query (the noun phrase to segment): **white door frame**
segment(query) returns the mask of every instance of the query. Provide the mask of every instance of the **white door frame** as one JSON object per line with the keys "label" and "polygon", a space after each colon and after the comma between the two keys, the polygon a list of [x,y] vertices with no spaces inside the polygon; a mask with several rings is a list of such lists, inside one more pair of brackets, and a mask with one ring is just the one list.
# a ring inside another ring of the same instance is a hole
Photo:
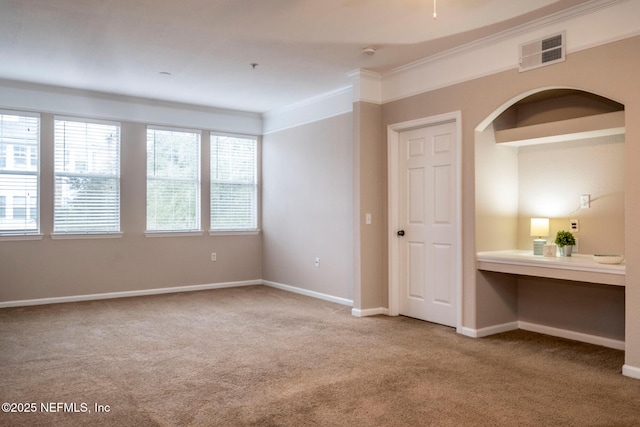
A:
{"label": "white door frame", "polygon": [[462,213],[461,205],[462,195],[462,149],[461,110],[434,116],[393,124],[387,127],[388,213],[388,251],[389,291],[388,295],[389,305],[389,315],[398,316],[400,311],[399,284],[399,242],[396,233],[399,228],[399,181],[398,177],[399,169],[399,135],[402,131],[454,121],[456,125],[456,140],[454,141],[456,149],[456,185],[455,208],[455,234],[454,241],[456,246],[454,263],[455,267],[454,278],[454,285],[457,289],[457,304],[456,328],[459,333],[462,325]]}

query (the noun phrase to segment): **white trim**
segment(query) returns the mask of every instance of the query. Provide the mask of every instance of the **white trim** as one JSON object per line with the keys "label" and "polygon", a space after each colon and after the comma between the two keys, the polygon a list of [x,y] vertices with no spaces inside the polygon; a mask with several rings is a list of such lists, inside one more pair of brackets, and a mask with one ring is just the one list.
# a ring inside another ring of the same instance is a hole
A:
{"label": "white trim", "polygon": [[459,328],[457,332],[463,335],[474,338],[481,338],[496,334],[519,329],[572,340],[602,346],[619,350],[625,350],[625,342],[623,341],[579,332],[523,321],[516,321],[495,325],[479,329],[474,329],[466,327]]}
{"label": "white trim", "polygon": [[277,132],[352,112],[353,108],[353,90],[351,86],[347,86],[336,90],[325,93],[319,95],[285,107],[267,112],[263,114],[263,135]]}
{"label": "white trim", "polygon": [[51,233],[50,235],[51,239],[56,240],[61,240],[84,239],[103,239],[122,238],[123,234],[122,232],[102,233],[88,233]]}
{"label": "white trim", "polygon": [[[384,73],[382,77],[382,102],[387,103],[508,70],[518,68],[518,46],[522,43],[537,39],[555,31],[567,31],[567,55],[572,53],[628,38],[640,34],[640,29],[636,18],[640,12],[640,2],[625,0],[594,0],[570,9],[530,22],[526,24],[399,67]],[[603,22],[616,24],[603,26]]]}
{"label": "white trim", "polygon": [[26,234],[28,233],[20,234],[12,234],[8,233],[6,234],[0,234],[0,241],[12,241],[35,240],[42,240],[42,239],[44,235],[42,234]]}
{"label": "white trim", "polygon": [[463,335],[474,338],[480,338],[500,333],[512,331],[518,329],[518,321],[501,324],[478,329],[474,329],[466,327],[462,327],[457,330],[457,332]]}
{"label": "white trim", "polygon": [[518,328],[524,330],[573,340],[602,346],[620,350],[625,350],[625,342],[618,340],[608,338],[579,332],[542,325],[523,321],[518,321]]}
{"label": "white trim", "polygon": [[332,302],[348,306],[353,306],[353,300],[351,300],[322,293],[305,289],[298,287],[292,286],[270,281],[262,280],[263,285],[286,291],[299,294],[316,298],[323,300]]}
{"label": "white trim", "polygon": [[548,90],[559,89],[573,89],[580,90],[576,87],[564,86],[554,86],[546,86],[540,87],[526,91],[517,95],[506,101],[502,104],[496,109],[488,116],[476,126],[475,130],[479,132],[483,132],[494,120],[508,108],[517,102],[527,97],[536,93],[541,92]]}
{"label": "white trim", "polygon": [[389,274],[389,315],[394,316],[399,314],[399,301],[398,297],[399,287],[398,279],[399,275],[398,260],[399,247],[398,240],[395,234],[399,224],[398,151],[399,135],[401,131],[419,127],[433,126],[442,123],[454,121],[456,125],[456,200],[455,215],[456,219],[454,240],[456,246],[454,276],[454,281],[457,293],[457,304],[456,329],[462,328],[462,279],[461,275],[462,267],[462,140],[461,110],[438,115],[389,125],[387,129],[387,138],[388,198],[389,202],[388,209],[388,244],[389,262],[388,266]]}
{"label": "white trim", "polygon": [[355,317],[364,317],[378,315],[389,315],[389,311],[388,308],[382,307],[377,307],[379,308],[365,309],[359,309],[353,308],[352,311],[352,315]]}
{"label": "white trim", "polygon": [[58,297],[0,302],[0,308],[16,307],[40,305],[85,301],[131,297],[196,291],[234,287],[259,285],[263,282],[259,279],[257,280],[243,281],[219,283],[209,284],[181,286],[130,291],[115,292]]}
{"label": "white trim", "polygon": [[150,130],[154,130],[170,132],[181,133],[190,133],[197,134],[200,139],[205,132],[207,132],[200,129],[171,126],[154,125],[148,124],[146,127],[147,132]]}
{"label": "white trim", "polygon": [[103,125],[117,127],[119,132],[121,132],[121,121],[106,120],[95,118],[87,118],[80,116],[59,115],[55,114],[53,118],[54,122],[54,127],[56,121],[60,121],[78,123],[82,125],[87,123]]}
{"label": "white trim", "polygon": [[243,235],[257,235],[261,233],[261,229],[252,229],[250,230],[209,230],[208,232],[209,236],[221,236],[234,235],[238,236]]}
{"label": "white trim", "polygon": [[153,238],[164,237],[197,237],[203,235],[203,231],[147,231],[144,233],[145,237]]}
{"label": "white trim", "polygon": [[458,327],[456,330],[457,333],[468,337],[474,338],[478,338],[475,330],[471,328],[465,327]]}
{"label": "white trim", "polygon": [[351,72],[346,75],[352,79],[353,89],[353,102],[366,102],[382,105],[382,75],[372,71],[360,69]]}
{"label": "white trim", "polygon": [[640,368],[625,364],[622,369],[622,374],[625,376],[636,379],[640,379]]}

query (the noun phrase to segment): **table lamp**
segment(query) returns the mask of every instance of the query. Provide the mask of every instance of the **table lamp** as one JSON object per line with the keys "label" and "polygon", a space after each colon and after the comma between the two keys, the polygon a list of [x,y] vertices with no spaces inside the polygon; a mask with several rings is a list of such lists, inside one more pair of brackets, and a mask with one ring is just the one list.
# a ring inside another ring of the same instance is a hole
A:
{"label": "table lamp", "polygon": [[543,248],[547,241],[541,237],[549,235],[549,218],[531,218],[531,222],[530,235],[537,238],[533,240],[533,255],[543,255]]}

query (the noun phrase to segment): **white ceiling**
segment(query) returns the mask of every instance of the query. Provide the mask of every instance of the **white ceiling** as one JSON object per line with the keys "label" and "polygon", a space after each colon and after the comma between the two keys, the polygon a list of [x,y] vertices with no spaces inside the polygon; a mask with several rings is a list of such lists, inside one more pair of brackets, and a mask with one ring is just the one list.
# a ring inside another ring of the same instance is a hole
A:
{"label": "white ceiling", "polygon": [[[400,66],[590,1],[586,0],[437,0],[437,20],[432,19],[434,0],[0,0],[0,79],[13,80],[254,112],[265,112],[346,86],[350,83],[347,73],[359,69],[386,72]],[[373,46],[377,52],[372,56],[363,55],[362,48]]]}

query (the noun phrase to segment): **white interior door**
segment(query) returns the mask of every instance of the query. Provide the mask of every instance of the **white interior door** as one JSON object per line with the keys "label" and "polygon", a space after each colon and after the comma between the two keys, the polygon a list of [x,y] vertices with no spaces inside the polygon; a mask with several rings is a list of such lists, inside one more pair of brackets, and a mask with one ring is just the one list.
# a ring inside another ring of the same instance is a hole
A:
{"label": "white interior door", "polygon": [[457,322],[457,285],[456,281],[457,257],[457,217],[457,186],[456,122],[449,122],[399,132],[398,138],[398,230],[404,231],[398,233],[398,270],[399,314],[455,327]]}

